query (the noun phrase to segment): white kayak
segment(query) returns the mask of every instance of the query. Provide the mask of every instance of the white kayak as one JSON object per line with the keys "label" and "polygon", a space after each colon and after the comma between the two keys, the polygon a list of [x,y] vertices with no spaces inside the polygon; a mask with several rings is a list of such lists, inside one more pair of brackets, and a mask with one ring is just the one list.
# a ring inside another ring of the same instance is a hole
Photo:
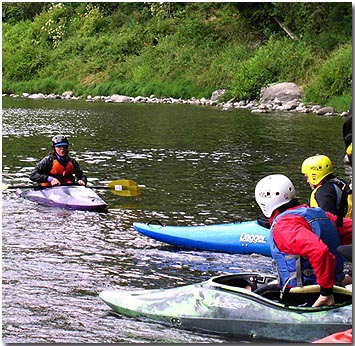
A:
{"label": "white kayak", "polygon": [[75,210],[102,211],[106,211],[108,206],[106,202],[101,199],[92,189],[82,186],[71,185],[67,186],[58,186],[45,188],[41,187],[36,187],[32,189],[20,190],[22,189],[17,189],[17,194],[21,197],[34,202],[47,206],[63,208]]}

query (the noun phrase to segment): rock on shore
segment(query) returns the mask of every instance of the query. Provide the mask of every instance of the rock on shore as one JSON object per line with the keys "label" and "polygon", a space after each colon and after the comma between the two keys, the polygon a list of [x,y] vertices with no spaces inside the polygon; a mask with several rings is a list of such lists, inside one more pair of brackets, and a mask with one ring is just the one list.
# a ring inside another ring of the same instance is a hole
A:
{"label": "rock on shore", "polygon": [[[213,92],[210,99],[203,98],[199,99],[193,98],[187,100],[181,99],[176,99],[171,97],[165,98],[158,98],[153,95],[146,97],[141,96],[133,97],[124,95],[114,94],[110,96],[87,96],[85,101],[92,102],[132,103],[153,103],[176,104],[187,104],[209,106],[218,107],[223,111],[227,111],[231,109],[247,109],[254,113],[265,113],[285,111],[289,112],[306,113],[313,113],[327,116],[340,115],[331,107],[322,107],[318,105],[307,106],[302,103],[302,88],[294,83],[284,82],[286,83],[275,83],[261,89],[261,97],[259,102],[255,100],[251,101],[247,100],[237,101],[233,99],[227,102],[219,102],[220,97],[225,94],[226,90],[217,90]],[[22,97],[36,100],[43,99],[56,99],[77,100],[83,98],[79,96],[75,96],[72,91],[66,91],[60,95],[52,94],[47,95],[40,93],[32,94],[24,93],[21,95],[9,95],[3,94],[3,96]],[[346,116],[348,112],[342,112],[340,116]]]}

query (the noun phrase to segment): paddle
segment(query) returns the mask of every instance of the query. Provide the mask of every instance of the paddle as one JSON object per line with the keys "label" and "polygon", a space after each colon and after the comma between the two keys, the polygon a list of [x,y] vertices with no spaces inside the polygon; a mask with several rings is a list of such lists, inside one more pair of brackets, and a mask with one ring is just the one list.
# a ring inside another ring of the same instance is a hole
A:
{"label": "paddle", "polygon": [[131,180],[126,180],[120,179],[122,180],[116,180],[112,181],[106,186],[90,186],[90,188],[99,189],[104,189],[109,190],[113,193],[122,196],[138,196],[140,193],[139,187],[137,183],[135,181]]}
{"label": "paddle", "polygon": [[[139,186],[135,181],[131,180],[125,180],[121,179],[119,180],[115,180],[111,182],[106,186],[87,186],[88,188],[97,189],[102,189],[109,190],[113,193],[120,196],[130,197],[137,196],[140,194]],[[43,187],[35,185],[15,185],[11,186],[3,184],[2,189],[4,190],[21,188],[19,189],[36,188],[49,188],[47,187]]]}

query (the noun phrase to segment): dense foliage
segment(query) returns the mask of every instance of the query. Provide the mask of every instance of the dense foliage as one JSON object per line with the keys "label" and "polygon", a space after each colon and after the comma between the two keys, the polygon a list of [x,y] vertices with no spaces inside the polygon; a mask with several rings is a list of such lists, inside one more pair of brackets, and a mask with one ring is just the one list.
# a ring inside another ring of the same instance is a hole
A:
{"label": "dense foliage", "polygon": [[59,93],[70,89],[81,95],[107,95],[115,93],[137,96],[168,96],[185,98],[196,97],[210,97],[213,90],[226,89],[228,98],[243,99],[255,99],[259,97],[260,89],[270,83],[286,81],[298,83],[305,88],[305,101],[332,105],[341,110],[348,110],[352,93],[352,3],[279,2],[275,3],[201,2],[196,3],[160,2],[148,2],[47,3],[11,2],[2,4],[3,34],[2,38],[3,82],[3,92],[30,92]]}

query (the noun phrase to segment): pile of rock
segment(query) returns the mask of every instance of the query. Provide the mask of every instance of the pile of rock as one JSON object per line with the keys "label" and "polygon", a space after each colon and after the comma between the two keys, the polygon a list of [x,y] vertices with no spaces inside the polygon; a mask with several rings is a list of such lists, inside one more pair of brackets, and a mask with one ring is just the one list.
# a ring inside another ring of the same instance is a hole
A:
{"label": "pile of rock", "polygon": [[[266,88],[262,88],[260,102],[254,101],[245,101],[233,102],[232,100],[222,105],[222,110],[227,110],[231,108],[245,108],[254,113],[261,113],[287,111],[292,111],[300,113],[308,113],[312,112],[321,115],[335,115],[337,114],[332,107],[322,107],[319,105],[307,106],[301,102],[302,98],[302,89],[297,84],[285,82],[286,83],[277,83],[270,85]],[[348,113],[345,112],[340,115],[345,115]]]}
{"label": "pile of rock", "polygon": [[[285,112],[291,111],[301,113],[308,113],[312,112],[321,115],[338,115],[332,107],[322,107],[319,105],[307,106],[302,103],[302,90],[297,84],[285,82],[286,83],[276,83],[262,89],[260,101],[239,101],[231,100],[227,102],[219,102],[220,97],[225,94],[226,90],[218,90],[213,92],[210,99],[202,98],[199,99],[193,98],[187,100],[181,99],[176,99],[171,97],[165,98],[159,98],[152,95],[149,97],[138,96],[132,97],[124,95],[114,94],[110,96],[87,96],[85,101],[92,102],[99,101],[103,102],[122,103],[152,103],[175,104],[187,104],[209,106],[219,107],[222,111],[227,111],[231,109],[247,109],[254,113]],[[32,99],[60,99],[73,100],[82,99],[82,97],[76,97],[72,91],[67,91],[60,95],[52,94],[46,95],[41,93],[33,94],[24,93],[20,96]],[[340,116],[346,116],[348,112],[342,112]],[[9,95],[12,97],[21,97],[18,95]]]}

